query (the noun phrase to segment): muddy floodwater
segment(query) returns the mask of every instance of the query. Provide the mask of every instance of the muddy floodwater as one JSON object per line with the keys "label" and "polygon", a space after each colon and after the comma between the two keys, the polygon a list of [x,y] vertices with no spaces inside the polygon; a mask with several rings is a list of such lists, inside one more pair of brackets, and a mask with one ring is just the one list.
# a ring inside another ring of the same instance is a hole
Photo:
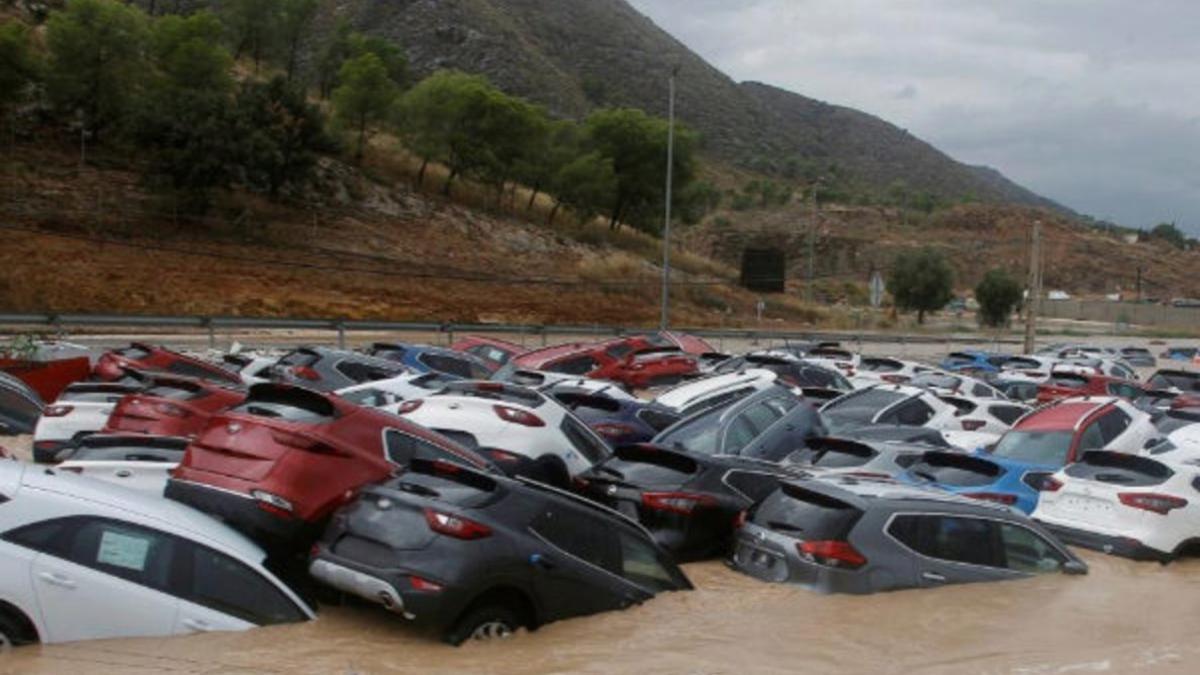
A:
{"label": "muddy floodwater", "polygon": [[1200,560],[1162,566],[1085,553],[1092,572],[1084,577],[1050,576],[1031,580],[891,593],[862,597],[816,595],[803,589],[762,583],[730,571],[717,561],[686,566],[698,590],[667,595],[631,610],[560,622],[501,643],[452,648],[407,630],[400,619],[368,607],[327,607],[316,622],[234,634],[213,634],[167,639],[139,639],[24,648],[0,657],[0,673],[140,674],[145,673],[667,673],[1073,673],[1200,673]]}

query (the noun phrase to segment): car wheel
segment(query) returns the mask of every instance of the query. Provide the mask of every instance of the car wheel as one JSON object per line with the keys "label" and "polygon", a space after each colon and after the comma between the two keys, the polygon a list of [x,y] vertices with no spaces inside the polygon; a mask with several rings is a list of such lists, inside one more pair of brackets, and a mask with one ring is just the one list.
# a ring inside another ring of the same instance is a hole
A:
{"label": "car wheel", "polygon": [[30,640],[22,629],[20,623],[3,614],[0,614],[0,653],[9,651],[14,647],[23,645],[36,641],[36,639]]}
{"label": "car wheel", "polygon": [[516,613],[507,607],[492,605],[469,610],[445,636],[447,642],[457,646],[468,640],[482,642],[508,639],[522,625]]}

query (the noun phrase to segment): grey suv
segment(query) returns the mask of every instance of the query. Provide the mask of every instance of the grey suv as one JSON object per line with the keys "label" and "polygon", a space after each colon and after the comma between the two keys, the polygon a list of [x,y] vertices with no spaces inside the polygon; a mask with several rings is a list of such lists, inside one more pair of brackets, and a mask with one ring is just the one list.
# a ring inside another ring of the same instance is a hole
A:
{"label": "grey suv", "polygon": [[841,478],[787,481],[752,511],[739,529],[730,565],[742,572],[767,581],[797,583],[821,592],[867,593],[897,589],[1020,578],[1051,572],[1086,574],[1087,567],[1046,530],[1023,515],[1002,506],[906,486],[890,481]]}

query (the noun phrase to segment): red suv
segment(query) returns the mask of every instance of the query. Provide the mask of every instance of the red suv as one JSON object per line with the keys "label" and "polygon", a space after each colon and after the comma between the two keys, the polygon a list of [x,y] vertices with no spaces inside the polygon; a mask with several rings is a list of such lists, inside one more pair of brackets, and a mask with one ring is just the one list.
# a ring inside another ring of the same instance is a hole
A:
{"label": "red suv", "polygon": [[186,438],[193,438],[202,431],[213,414],[239,404],[246,398],[245,390],[229,388],[205,381],[177,378],[153,377],[148,387],[140,392],[124,396],[114,408],[102,432],[107,433],[135,433]]}
{"label": "red suv", "polygon": [[92,369],[92,379],[103,381],[114,381],[122,379],[126,374],[126,369],[167,373],[225,383],[241,385],[242,381],[239,375],[220,366],[161,347],[157,347],[139,343],[132,343],[129,347],[107,351],[101,355]]}
{"label": "red suv", "polygon": [[1131,401],[1141,397],[1145,393],[1142,387],[1136,382],[1099,374],[1087,374],[1071,372],[1056,372],[1051,374],[1050,378],[1038,386],[1037,403],[1044,404],[1071,397],[1086,396],[1116,396]]}
{"label": "red suv", "polygon": [[644,338],[623,338],[592,344],[574,343],[546,348],[521,355],[513,359],[514,363],[523,368],[583,376],[614,381],[634,389],[674,383],[698,373],[698,365],[695,357],[684,353],[676,347],[646,347]]}
{"label": "red suv", "polygon": [[377,409],[358,406],[332,395],[290,385],[267,383],[253,386],[241,405],[213,416],[204,430],[190,445],[166,487],[166,496],[216,516],[267,545],[291,550],[305,545],[319,534],[331,512],[354,498],[360,487],[383,480],[416,457],[495,470],[486,460],[443,437],[399,417]]}

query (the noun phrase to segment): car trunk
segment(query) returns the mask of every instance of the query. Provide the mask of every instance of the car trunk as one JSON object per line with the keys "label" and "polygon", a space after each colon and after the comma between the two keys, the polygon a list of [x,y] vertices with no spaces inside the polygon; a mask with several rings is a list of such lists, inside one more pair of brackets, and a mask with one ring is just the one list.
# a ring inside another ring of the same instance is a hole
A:
{"label": "car trunk", "polygon": [[643,515],[652,519],[659,514],[659,510],[646,508],[644,504],[644,493],[657,493],[664,494],[680,492],[702,469],[696,460],[684,454],[652,446],[626,446],[616,450],[613,457],[596,466],[579,478],[588,496],[598,502],[614,509],[631,518],[645,522]]}
{"label": "car trunk", "polygon": [[762,502],[752,515],[753,524],[779,536],[758,538],[750,541],[745,537],[740,538],[734,556],[750,574],[771,581],[784,581],[791,573],[792,580],[801,583],[814,583],[821,568],[815,565],[804,565],[789,572],[786,547],[793,546],[804,560],[806,542],[847,542],[851,531],[862,515],[862,511],[853,505],[821,492],[810,490],[793,483],[783,483],[779,490]]}
{"label": "car trunk", "polygon": [[1072,480],[1065,481],[1055,497],[1054,513],[1057,518],[1069,520],[1084,526],[1109,530],[1121,524],[1144,524],[1149,519],[1161,519],[1162,515],[1123,503],[1121,495],[1141,494],[1146,495],[1154,493],[1154,488],[1165,483],[1174,473],[1164,464],[1148,458],[1114,452],[1094,451],[1085,454],[1082,460],[1066,468],[1065,473]]}

